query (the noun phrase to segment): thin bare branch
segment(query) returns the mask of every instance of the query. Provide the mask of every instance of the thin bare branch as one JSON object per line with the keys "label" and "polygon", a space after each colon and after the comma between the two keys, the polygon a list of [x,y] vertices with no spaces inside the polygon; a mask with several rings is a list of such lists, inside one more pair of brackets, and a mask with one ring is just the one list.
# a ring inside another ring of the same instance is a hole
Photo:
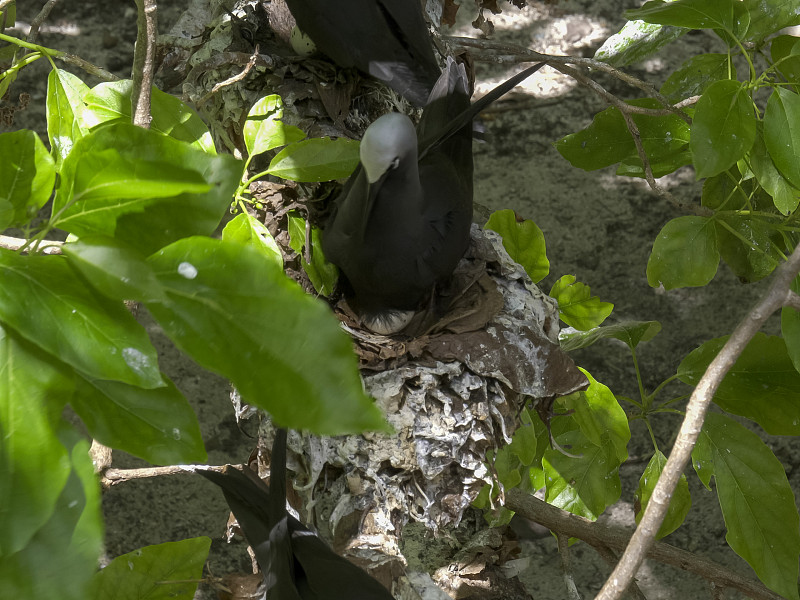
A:
{"label": "thin bare branch", "polygon": [[[601,524],[567,512],[536,498],[527,492],[514,488],[507,491],[505,507],[556,532],[583,540],[594,547],[603,546],[618,551],[624,550],[630,539],[630,532],[622,529]],[[781,600],[781,596],[771,591],[758,581],[754,581],[711,560],[662,542],[655,542],[646,549],[646,557],[697,574],[720,587],[730,587],[741,591],[754,600]]]}
{"label": "thin bare branch", "polygon": [[54,7],[61,0],[48,0],[37,16],[32,20],[27,38],[26,38],[29,43],[35,43],[39,33],[40,27],[47,18]]}
{"label": "thin bare branch", "polygon": [[568,600],[582,600],[574,580],[571,563],[571,559],[569,549],[569,537],[559,533],[557,536],[558,551],[561,558],[562,570],[563,577],[567,593]]}
{"label": "thin bare branch", "polygon": [[101,473],[101,486],[106,489],[114,485],[138,479],[166,476],[191,472],[195,469],[215,470],[221,472],[224,466],[195,465],[190,466],[180,465],[172,465],[168,466],[133,469],[120,469],[110,468]]}
{"label": "thin bare branch", "polygon": [[[30,243],[28,240],[2,235],[0,235],[0,248],[16,251],[26,247]],[[61,241],[51,240],[44,240],[40,243],[43,247],[42,253],[47,254],[61,254],[61,246],[65,243]]]}
{"label": "thin bare branch", "polygon": [[670,499],[687,464],[702,427],[706,413],[716,390],[727,373],[752,338],[770,315],[790,301],[790,285],[800,271],[800,246],[798,246],[786,262],[776,270],[766,294],[739,324],[721,350],[709,366],[690,397],[684,420],[668,460],[654,490],[645,512],[620,561],[597,596],[597,600],[615,600],[619,598],[635,575],[649,549],[652,545],[669,506]]}
{"label": "thin bare branch", "polygon": [[[613,550],[606,546],[602,545],[591,545],[594,549],[609,566],[612,570],[617,563],[619,559],[617,554]],[[647,598],[638,586],[635,580],[630,583],[626,597],[630,600],[647,600]]]}

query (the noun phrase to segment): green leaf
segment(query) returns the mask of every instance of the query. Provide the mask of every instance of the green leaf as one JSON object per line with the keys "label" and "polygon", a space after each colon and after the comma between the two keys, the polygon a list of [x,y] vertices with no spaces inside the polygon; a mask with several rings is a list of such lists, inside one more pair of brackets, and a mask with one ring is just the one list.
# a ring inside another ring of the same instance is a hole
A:
{"label": "green leaf", "polygon": [[306,239],[306,221],[295,213],[289,213],[288,220],[290,239],[290,247],[300,255],[302,268],[308,275],[316,291],[323,296],[330,296],[338,279],[339,270],[336,266],[326,260],[322,251],[319,228],[311,227],[311,263],[306,262],[304,250]]}
{"label": "green leaf", "polygon": [[98,379],[112,379],[147,388],[164,386],[158,367],[156,350],[152,346],[146,333],[121,303],[110,302],[92,290],[71,271],[64,256],[22,256],[3,249],[0,254],[0,321],[12,328],[25,338],[76,369]]}
{"label": "green leaf", "polygon": [[627,19],[632,20],[639,19],[647,22],[693,29],[720,29],[732,31],[735,25],[733,4],[733,0],[677,0],[668,2],[660,0],[651,0],[638,9],[627,10],[624,14]]}
{"label": "green leaf", "polygon": [[333,180],[348,177],[359,163],[359,142],[347,139],[315,138],[294,143],[280,151],[272,160],[267,171],[271,175],[299,182],[316,182]]}
{"label": "green leaf", "polygon": [[305,139],[306,135],[300,128],[285,124],[281,120],[283,116],[283,104],[281,98],[277,95],[270,95],[262,98],[255,103],[249,112],[243,128],[243,135],[249,156],[256,155],[272,149]]}
{"label": "green leaf", "polygon": [[325,303],[306,294],[268,258],[248,246],[198,237],[179,241],[151,256],[149,261],[168,294],[167,302],[146,302],[147,307],[176,345],[202,366],[230,378],[247,403],[269,411],[282,426],[332,435],[369,429],[386,430],[386,425],[372,401],[364,394],[351,341]]}
{"label": "green leaf", "polygon": [[497,233],[501,236],[504,247],[511,259],[521,265],[534,283],[538,283],[542,279],[548,275],[550,266],[549,260],[547,259],[544,235],[540,228],[531,220],[518,220],[513,210],[505,209],[493,213],[484,227]]}
{"label": "green leaf", "polygon": [[[800,41],[797,37],[790,35],[781,35],[772,39],[770,43],[770,52],[774,65],[781,74],[785,77],[787,81],[795,85],[800,84]],[[792,3],[794,0],[787,0]]]}
{"label": "green leaf", "polygon": [[[591,125],[583,130],[567,136],[556,142],[556,148],[572,165],[588,171],[606,167],[621,162],[625,162],[618,173],[642,177],[643,169],[633,139],[618,108],[611,107],[595,115]],[[656,117],[636,114],[631,115],[639,130],[644,149],[657,177],[671,172],[687,163],[689,157],[686,153],[686,146],[689,141],[689,125],[677,115],[660,116]],[[634,106],[649,108],[664,108],[654,99],[638,99],[628,103]]]}
{"label": "green leaf", "polygon": [[[781,332],[787,348],[787,352],[796,370],[800,373],[800,311],[788,306],[784,306],[781,311]],[[791,289],[795,294],[800,293],[800,277],[796,277],[792,282]]]}
{"label": "green leaf", "polygon": [[710,282],[716,273],[720,258],[713,219],[697,216],[684,216],[669,221],[657,236],[647,266],[647,275],[649,286],[654,287],[662,285],[668,290],[681,287],[703,286]]}
{"label": "green leaf", "polygon": [[772,239],[776,232],[770,224],[760,219],[734,213],[723,212],[719,214],[715,222],[720,255],[731,268],[740,280],[747,282],[757,281],[769,275],[780,263],[781,257]]}
{"label": "green leaf", "polygon": [[727,169],[737,162],[753,145],[756,135],[756,120],[752,101],[745,86],[737,81],[723,80],[712,83],[705,91],[696,105],[691,132],[690,146],[693,154],[697,179],[713,176]]}
{"label": "green leaf", "polygon": [[78,241],[65,244],[61,250],[70,260],[71,266],[77,269],[100,293],[114,300],[134,300],[141,301],[166,299],[165,293],[143,254],[128,245],[113,238],[102,236],[86,236]]}
{"label": "green leaf", "polygon": [[241,213],[229,221],[222,232],[222,241],[231,241],[251,246],[275,262],[279,267],[283,268],[283,255],[277,243],[264,224],[254,217],[246,213]]}
{"label": "green leaf", "polygon": [[589,386],[586,390],[574,393],[559,400],[565,407],[574,411],[574,418],[580,429],[589,441],[598,447],[609,441],[615,450],[617,458],[620,464],[628,458],[627,445],[631,436],[627,416],[608,387],[598,382],[586,371],[579,367],[589,381]]}
{"label": "green leaf", "polygon": [[55,163],[36,133],[28,130],[22,130],[0,135],[0,230],[15,225],[24,225],[30,222],[37,212],[50,198],[55,181]]}
{"label": "green leaf", "polygon": [[800,25],[800,13],[798,12],[796,0],[742,0],[749,15],[749,25],[744,41],[759,42],[769,35],[790,26]]}
{"label": "green leaf", "polygon": [[45,354],[11,332],[0,327],[0,441],[0,531],[0,557],[10,555],[22,549],[39,528],[51,517],[70,472],[70,455],[56,436],[61,412],[69,399],[73,386],[70,376]]}
{"label": "green leaf", "polygon": [[127,452],[155,464],[164,465],[173,464],[204,463],[207,459],[196,415],[186,399],[168,378],[164,377],[167,383],[165,387],[149,390],[117,382],[78,377],[76,383],[76,393],[71,403],[74,410],[81,418],[92,437],[107,446]]}
{"label": "green leaf", "polygon": [[589,286],[576,281],[576,277],[572,275],[563,275],[554,285],[548,294],[558,302],[561,319],[570,326],[576,329],[584,331],[597,327],[611,314],[614,304],[601,301],[598,296],[591,297]]}
{"label": "green leaf", "polygon": [[794,188],[800,188],[800,163],[796,160],[800,152],[800,96],[784,88],[776,87],[768,100],[764,118],[764,140],[768,151],[775,165],[786,178]]}
{"label": "green leaf", "polygon": [[607,434],[603,435],[603,443],[598,446],[589,441],[578,427],[576,420],[569,416],[559,416],[552,419],[553,434],[558,444],[576,457],[567,456],[557,449],[546,449],[542,463],[546,477],[546,502],[578,515],[594,520],[609,506],[615,503],[620,497],[619,462],[614,444],[609,441]]}
{"label": "green leaf", "polygon": [[800,190],[792,186],[776,167],[767,149],[763,136],[759,134],[750,153],[750,166],[758,182],[772,198],[774,205],[783,215],[787,216],[796,210],[800,201]]}
{"label": "green leaf", "polygon": [[241,175],[241,162],[228,155],[213,156],[190,145],[142,128],[120,123],[105,126],[95,130],[79,141],[63,164],[61,182],[54,201],[55,225],[79,236],[104,235],[126,242],[147,255],[175,240],[193,235],[209,235],[214,231],[228,207]]}
{"label": "green leaf", "polygon": [[678,38],[688,31],[684,28],[667,27],[635,20],[627,21],[619,32],[609,37],[595,53],[595,59],[617,67],[625,66],[642,60]]}
{"label": "green leaf", "polygon": [[600,339],[609,338],[614,338],[624,342],[631,348],[635,348],[639,343],[649,341],[661,330],[661,324],[656,321],[629,321],[603,327],[599,327],[583,332],[567,333],[559,336],[561,348],[567,352],[590,346]]}
{"label": "green leaf", "polygon": [[[786,344],[782,338],[759,333],[752,339],[721,383],[713,399],[716,404],[726,411],[754,420],[767,432],[774,435],[800,435],[800,374],[795,368],[788,354]],[[686,356],[678,368],[678,376],[682,382],[696,386],[708,366],[722,348],[729,336],[725,336],[706,342]]]}
{"label": "green leaf", "polygon": [[67,479],[50,518],[23,549],[12,555],[0,556],[0,598],[51,598],[55,596],[60,600],[85,600],[88,585],[96,570],[103,539],[103,523],[100,508],[100,490],[88,453],[90,443],[64,425],[59,434],[62,444],[67,448],[71,464],[67,465]]}
{"label": "green leaf", "polygon": [[[150,124],[150,130],[190,144],[196,148],[212,155],[216,153],[211,135],[204,123],[194,110],[180,100],[153,87],[151,99],[151,110],[152,120]],[[91,89],[84,98],[85,106],[82,116],[86,128],[94,128],[101,124],[119,123],[132,124],[131,103],[132,80],[123,80],[112,82],[104,82]]]}
{"label": "green leaf", "polygon": [[88,86],[77,77],[65,71],[53,68],[49,74],[46,101],[48,135],[51,147],[59,165],[69,153],[76,142],[86,134],[86,130],[82,125],[80,116],[83,105],[82,100],[89,90]]}
{"label": "green leaf", "polygon": [[[679,481],[673,494],[665,517],[655,539],[660,539],[676,530],[685,520],[691,506],[691,496],[685,474],[681,474]],[[667,461],[666,455],[656,450],[641,477],[635,495],[635,519],[638,526],[650,499]]]}
{"label": "green leaf", "polygon": [[91,600],[193,600],[198,582],[203,576],[203,567],[211,547],[211,539],[205,536],[143,547],[116,558],[103,569],[95,575],[92,584]]}
{"label": "green leaf", "polygon": [[691,58],[669,76],[659,91],[673,102],[677,102],[693,96],[703,94],[708,87],[716,81],[732,79],[736,76],[735,67],[726,54],[718,53],[699,54]]}
{"label": "green leaf", "polygon": [[798,513],[793,493],[781,464],[770,450],[757,435],[731,419],[722,415],[711,413],[706,416],[705,422],[692,455],[694,467],[698,475],[707,486],[711,476],[715,477],[718,497],[727,529],[726,540],[732,549],[749,563],[763,583],[784,598],[798,599],[798,559],[800,555],[800,534],[798,530]]}

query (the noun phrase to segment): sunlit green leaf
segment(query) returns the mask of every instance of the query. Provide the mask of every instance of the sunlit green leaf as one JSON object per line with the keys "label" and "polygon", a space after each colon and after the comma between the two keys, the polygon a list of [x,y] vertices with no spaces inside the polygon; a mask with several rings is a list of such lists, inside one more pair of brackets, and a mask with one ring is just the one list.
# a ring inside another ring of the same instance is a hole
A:
{"label": "sunlit green leaf", "polygon": [[518,220],[513,210],[505,209],[493,213],[484,227],[501,235],[503,245],[512,260],[521,265],[535,284],[548,275],[550,264],[546,254],[546,249],[544,235],[541,230],[532,220]]}
{"label": "sunlit green leaf", "polygon": [[77,380],[76,393],[71,403],[75,411],[81,418],[92,437],[107,446],[127,452],[155,464],[181,464],[206,462],[207,458],[195,412],[177,388],[165,377],[167,386],[149,390],[117,382],[105,381],[79,376]]}
{"label": "sunlit green leaf", "polygon": [[380,412],[364,393],[350,339],[340,328],[337,320],[325,303],[304,293],[272,260],[246,245],[196,237],[177,242],[151,256],[149,261],[168,294],[168,301],[145,303],[148,309],[176,344],[202,366],[227,377],[235,384],[245,402],[269,411],[281,426],[329,434],[386,428]]}
{"label": "sunlit green leaf", "polygon": [[712,83],[705,91],[696,105],[691,132],[690,146],[692,151],[698,179],[715,175],[727,169],[737,162],[752,146],[756,136],[756,121],[753,104],[746,88],[737,81],[723,80]]}
{"label": "sunlit green leaf", "polygon": [[317,182],[341,179],[350,175],[359,163],[359,142],[347,139],[314,138],[294,143],[283,149],[273,158],[267,171],[271,175],[299,182]]}
{"label": "sunlit green leaf", "polygon": [[164,291],[145,259],[146,257],[128,245],[113,238],[102,236],[86,236],[75,242],[65,244],[62,248],[63,253],[70,258],[70,264],[75,268],[101,293],[110,298],[117,300],[159,300],[165,298]]}
{"label": "sunlit green leaf", "polygon": [[213,156],[188,144],[139,127],[119,123],[98,128],[79,141],[64,163],[62,170],[62,180],[55,197],[53,210],[57,226],[79,236],[104,235],[126,242],[143,253],[148,254],[182,237],[212,234],[230,204],[231,198],[241,176],[241,162],[228,155]]}
{"label": "sunlit green leaf", "polygon": [[559,306],[560,318],[571,327],[584,331],[597,327],[611,314],[614,304],[602,301],[596,296],[591,296],[589,286],[576,281],[575,275],[563,275],[553,286],[549,295],[557,301]]}
{"label": "sunlit green leaf", "polygon": [[281,98],[277,95],[270,95],[262,98],[255,103],[249,112],[243,128],[243,135],[248,152],[251,156],[304,139],[306,135],[303,131],[296,127],[283,123],[282,119],[283,113],[283,104]]}
{"label": "sunlit green leaf", "polygon": [[306,233],[306,221],[297,214],[289,214],[290,247],[300,255],[302,268],[308,275],[316,292],[324,296],[330,296],[338,279],[339,270],[336,266],[325,259],[322,251],[319,228],[312,227],[310,232],[311,244],[311,263],[307,262],[305,257]]}
{"label": "sunlit green leaf", "polygon": [[588,440],[598,446],[610,442],[616,452],[617,457],[620,463],[624,462],[628,457],[627,445],[631,437],[627,416],[608,387],[596,381],[588,372],[581,368],[589,381],[589,386],[586,390],[574,393],[559,400],[567,408],[574,411],[574,417],[579,427]]}
{"label": "sunlit green leaf", "polygon": [[12,328],[25,338],[71,366],[97,379],[112,379],[147,388],[163,386],[157,362],[157,354],[144,330],[124,307],[122,303],[111,302],[95,292],[75,275],[64,256],[22,256],[6,250],[0,250],[0,321]]}
{"label": "sunlit green leaf", "polygon": [[544,455],[543,464],[546,477],[546,499],[548,503],[578,515],[594,520],[609,506],[615,503],[620,497],[619,461],[614,444],[604,435],[600,447],[589,441],[578,427],[576,420],[570,416],[553,417],[552,424],[553,434],[558,444],[574,456],[568,456],[556,448],[547,450]]}
{"label": "sunlit green leaf", "polygon": [[680,287],[703,286],[710,282],[716,273],[720,258],[713,219],[697,216],[683,216],[669,221],[657,236],[647,266],[647,276],[649,285],[653,287],[664,286],[667,290]]}
{"label": "sunlit green leaf", "polygon": [[50,518],[23,549],[12,555],[0,556],[0,598],[34,599],[56,597],[60,600],[86,600],[88,584],[96,570],[103,538],[103,523],[100,508],[100,489],[88,454],[89,442],[64,425],[58,434],[69,455],[68,476]]}
{"label": "sunlit green leaf", "polygon": [[265,225],[253,216],[246,213],[241,213],[227,223],[222,233],[222,240],[227,241],[232,241],[251,246],[274,261],[282,268],[283,264],[283,256],[275,240]]}
{"label": "sunlit green leaf", "polygon": [[57,437],[58,425],[63,408],[70,397],[73,387],[70,374],[33,345],[0,326],[0,441],[0,551],[0,556],[13,554],[26,545],[34,534],[50,518],[70,472],[69,454]]}
{"label": "sunlit green leaf", "polygon": [[[666,514],[655,539],[659,539],[674,531],[684,522],[691,506],[691,496],[685,474],[681,474],[679,481],[670,499],[670,503]],[[657,450],[649,462],[639,481],[635,496],[635,518],[637,525],[640,521],[655,487],[667,461],[666,455]]]}
{"label": "sunlit green leaf", "polygon": [[82,124],[80,116],[83,108],[82,99],[90,89],[82,80],[68,72],[58,69],[52,69],[48,77],[48,82],[46,102],[48,137],[56,159],[60,163],[67,156],[76,142],[87,133]]}
{"label": "sunlit green leaf", "polygon": [[647,23],[643,21],[632,20],[626,22],[622,29],[617,33],[607,38],[595,54],[594,59],[619,67],[628,65],[642,60],[678,38],[689,30],[683,28],[679,28]]}
{"label": "sunlit green leaf", "polygon": [[794,496],[781,463],[757,435],[726,416],[711,413],[706,416],[704,425],[692,454],[694,468],[707,487],[711,476],[715,476],[717,493],[727,529],[726,540],[731,548],[748,562],[763,583],[785,598],[798,600],[798,559],[800,555],[800,533],[798,529],[798,513]]}
{"label": "sunlit green leaf", "polygon": [[[714,402],[726,411],[754,420],[767,432],[774,435],[800,435],[800,374],[795,368],[788,354],[786,344],[782,338],[759,333],[752,339],[721,383],[714,397]],[[711,362],[719,352],[729,337],[725,336],[706,342],[683,359],[678,369],[678,376],[685,384],[696,385]]]}
{"label": "sunlit green leaf", "polygon": [[55,162],[35,132],[27,130],[0,134],[0,230],[15,225],[22,225],[28,223],[51,196],[55,180]]}
{"label": "sunlit green leaf", "polygon": [[[800,83],[800,39],[792,35],[783,35],[773,38],[770,42],[770,51],[772,59],[778,71],[791,83],[796,85]],[[794,4],[794,0],[787,0],[787,3]]]}
{"label": "sunlit green leaf", "polygon": [[[177,98],[152,87],[151,110],[152,119],[150,129],[187,143],[210,154],[216,154],[212,138],[208,129],[194,110]],[[124,80],[113,82],[104,82],[91,89],[84,98],[85,104],[82,117],[87,128],[93,128],[103,123],[107,124],[117,122],[132,124],[131,101],[132,80]]]}
{"label": "sunlit green leaf", "polygon": [[118,557],[96,574],[92,582],[92,594],[89,600],[102,600],[106,599],[123,600],[193,600],[199,580],[203,577],[203,568],[211,546],[211,539],[207,537],[198,537],[178,541],[143,547]]}

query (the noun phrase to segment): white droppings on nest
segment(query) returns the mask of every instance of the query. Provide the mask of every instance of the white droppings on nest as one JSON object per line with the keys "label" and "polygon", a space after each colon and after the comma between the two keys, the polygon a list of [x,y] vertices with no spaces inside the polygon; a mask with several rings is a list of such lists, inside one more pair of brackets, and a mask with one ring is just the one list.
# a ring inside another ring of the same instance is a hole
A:
{"label": "white droppings on nest", "polygon": [[[584,385],[585,378],[558,346],[558,311],[556,303],[538,290],[521,267],[509,258],[498,235],[473,227],[473,244],[465,261],[483,265],[502,296],[502,304],[483,327],[464,333],[428,334],[415,355],[400,356],[394,366],[382,371],[362,371],[365,388],[385,414],[395,433],[321,438],[305,434],[291,434],[288,447],[297,455],[292,460],[305,483],[298,490],[307,509],[303,521],[316,523],[321,532],[330,532],[335,548],[348,547],[347,553],[362,560],[374,549],[373,564],[398,561],[405,567],[399,544],[402,529],[410,520],[419,521],[435,533],[456,527],[482,487],[493,478],[486,462],[486,453],[510,442],[522,401],[571,393]],[[268,444],[273,435],[267,423],[262,434]],[[452,355],[461,360],[434,358]]]}

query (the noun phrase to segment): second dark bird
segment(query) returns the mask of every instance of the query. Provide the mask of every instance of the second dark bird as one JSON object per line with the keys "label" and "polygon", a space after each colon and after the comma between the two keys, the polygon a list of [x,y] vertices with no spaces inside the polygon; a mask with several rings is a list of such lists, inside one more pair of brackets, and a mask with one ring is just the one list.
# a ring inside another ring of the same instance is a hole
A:
{"label": "second dark bird", "polygon": [[316,535],[286,511],[286,429],[277,429],[272,449],[270,486],[266,485],[254,472],[246,467],[244,472],[228,467],[223,472],[200,470],[196,472],[221,487],[227,502],[253,550],[264,577],[265,600],[393,600],[392,595],[376,580],[364,571],[336,553]]}
{"label": "second dark bird", "polygon": [[432,91],[417,128],[407,116],[397,113],[385,114],[368,127],[361,142],[359,165],[339,196],[323,231],[322,246],[327,259],[340,267],[351,289],[350,299],[368,328],[378,333],[392,334],[406,326],[419,306],[436,284],[450,276],[468,247],[472,217],[473,195],[472,120],[479,112],[543,66],[538,64],[528,68],[499,85],[475,103],[470,104],[467,75],[463,66],[448,58],[447,64]]}
{"label": "second dark bird", "polygon": [[424,106],[440,72],[419,0],[285,0],[300,30],[311,38],[319,50],[340,66],[346,68],[355,68],[385,83],[416,106]]}

